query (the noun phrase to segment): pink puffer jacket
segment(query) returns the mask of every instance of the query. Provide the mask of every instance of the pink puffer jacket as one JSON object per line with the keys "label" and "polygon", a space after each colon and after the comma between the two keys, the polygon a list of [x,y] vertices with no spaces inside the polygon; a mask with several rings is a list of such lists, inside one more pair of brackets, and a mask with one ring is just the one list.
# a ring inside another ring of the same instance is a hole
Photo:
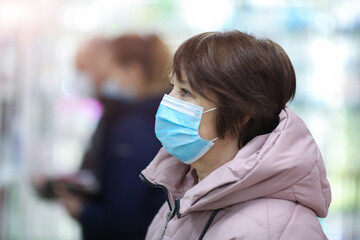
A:
{"label": "pink puffer jacket", "polygon": [[330,186],[326,177],[326,173],[323,161],[317,145],[303,121],[287,106],[280,114],[280,123],[272,133],[256,137],[240,150],[234,159],[214,171],[199,183],[194,169],[171,156],[162,148],[156,157],[141,174],[142,179],[150,184],[164,189],[168,200],[161,208],[149,227],[146,239],[151,240],[167,239],[178,240],[186,240],[199,239],[201,235],[205,239],[223,240],[234,239],[248,239],[252,240],[261,239],[327,239],[319,223],[318,217],[324,218],[327,214],[331,199]]}

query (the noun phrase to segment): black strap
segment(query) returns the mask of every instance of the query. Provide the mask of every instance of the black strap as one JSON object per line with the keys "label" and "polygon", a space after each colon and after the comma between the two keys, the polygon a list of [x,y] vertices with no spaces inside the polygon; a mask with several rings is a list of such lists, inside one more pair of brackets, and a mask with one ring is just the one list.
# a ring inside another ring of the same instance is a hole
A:
{"label": "black strap", "polygon": [[198,240],[202,240],[208,229],[212,222],[219,210],[219,209],[215,210],[214,210],[206,225],[198,239]]}

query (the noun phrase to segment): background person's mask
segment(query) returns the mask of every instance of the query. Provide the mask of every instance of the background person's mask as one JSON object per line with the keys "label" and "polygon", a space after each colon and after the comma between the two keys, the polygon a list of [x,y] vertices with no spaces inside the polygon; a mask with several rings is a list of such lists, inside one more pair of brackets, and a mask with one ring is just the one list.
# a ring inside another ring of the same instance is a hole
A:
{"label": "background person's mask", "polygon": [[129,102],[133,101],[136,97],[136,95],[135,91],[129,88],[127,89],[121,87],[117,84],[115,79],[111,78],[107,78],[104,82],[101,89],[101,94],[105,97],[110,99],[123,101],[125,102]]}

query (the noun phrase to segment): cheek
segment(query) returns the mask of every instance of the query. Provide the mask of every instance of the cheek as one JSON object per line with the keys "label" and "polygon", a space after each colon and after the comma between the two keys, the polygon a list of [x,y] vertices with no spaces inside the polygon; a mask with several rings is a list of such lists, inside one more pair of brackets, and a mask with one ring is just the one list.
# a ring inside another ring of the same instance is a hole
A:
{"label": "cheek", "polygon": [[199,134],[201,138],[207,140],[211,140],[217,137],[216,131],[215,118],[215,114],[210,115],[210,113],[207,117],[206,114],[204,114],[199,127]]}
{"label": "cheek", "polygon": [[170,93],[167,94],[172,97],[179,99],[178,98],[178,97],[174,88],[173,88]]}
{"label": "cheek", "polygon": [[127,73],[122,71],[120,71],[117,76],[118,76],[118,82],[122,88],[127,89],[134,88],[132,87],[136,84],[135,83],[134,79],[131,79]]}

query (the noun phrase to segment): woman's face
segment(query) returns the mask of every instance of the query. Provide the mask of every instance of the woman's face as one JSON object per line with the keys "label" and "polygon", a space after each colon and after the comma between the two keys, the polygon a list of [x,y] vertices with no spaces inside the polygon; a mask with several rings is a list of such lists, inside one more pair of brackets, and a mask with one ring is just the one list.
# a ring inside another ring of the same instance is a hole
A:
{"label": "woman's face", "polygon": [[[169,95],[180,100],[194,104],[203,107],[205,111],[212,108],[217,107],[214,103],[207,100],[201,96],[196,92],[192,90],[187,79],[184,79],[184,82],[179,82],[176,78],[174,74],[170,79],[170,83],[173,88]],[[199,134],[201,138],[207,140],[211,140],[217,137],[216,128],[216,110],[203,113],[199,128]]]}

